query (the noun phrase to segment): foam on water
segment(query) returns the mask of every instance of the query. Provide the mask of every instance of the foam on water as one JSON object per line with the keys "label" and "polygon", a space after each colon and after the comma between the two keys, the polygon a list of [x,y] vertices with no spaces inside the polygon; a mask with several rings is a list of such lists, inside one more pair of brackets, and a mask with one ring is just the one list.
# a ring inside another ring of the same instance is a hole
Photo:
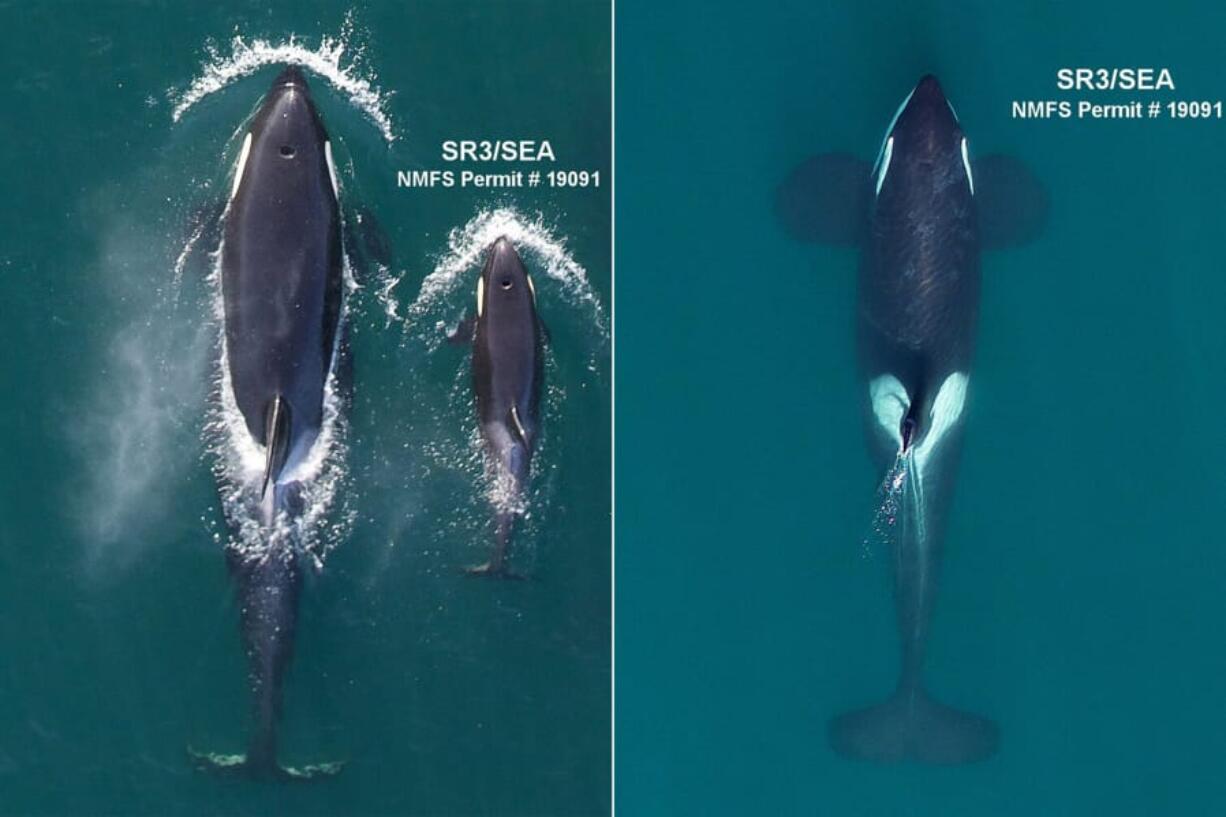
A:
{"label": "foam on water", "polygon": [[[514,244],[534,278],[543,320],[564,326],[572,316],[557,313],[558,303],[582,314],[580,359],[586,358],[587,371],[597,373],[608,338],[605,312],[589,281],[586,270],[570,255],[565,243],[541,217],[529,218],[512,208],[482,210],[464,226],[450,231],[446,247],[421,285],[416,299],[404,310],[406,325],[415,341],[420,341],[428,358],[444,352],[443,341],[463,314],[475,312],[474,285],[491,244],[504,235]],[[487,452],[473,407],[470,354],[456,354],[457,366],[447,398],[448,408],[432,419],[429,441],[424,448],[423,475],[441,471],[461,474],[475,488],[457,509],[453,527],[464,531],[463,538],[471,542],[471,560],[482,561],[493,540],[490,520],[493,512],[512,512],[518,516],[512,549],[520,569],[533,561],[540,520],[549,517],[556,465],[551,433],[552,419],[563,415],[568,392],[563,388],[558,355],[565,357],[576,347],[543,346],[545,372],[540,410],[541,424],[527,485],[519,486]]]}
{"label": "foam on water", "polygon": [[[391,93],[377,87],[374,72],[363,64],[364,46],[357,42],[351,15],[347,15],[337,36],[323,36],[315,49],[309,48],[291,34],[285,41],[273,42],[262,39],[247,40],[238,33],[230,41],[230,54],[225,56],[214,42],[205,44],[206,57],[199,74],[185,89],[173,88],[167,93],[172,105],[172,119],[176,122],[197,103],[239,79],[251,75],[265,66],[292,64],[301,66],[324,78],[369,118],[389,144],[396,140],[396,129],[389,113]],[[348,54],[347,64],[341,64]]]}
{"label": "foam on water", "polygon": [[[449,409],[443,411],[435,420],[448,425],[436,428],[422,448],[421,479],[429,480],[439,473],[457,473],[476,490],[464,490],[466,497],[455,509],[453,520],[447,527],[448,538],[458,530],[463,531],[461,538],[467,541],[465,560],[474,563],[483,562],[494,542],[491,520],[496,512],[509,512],[517,516],[512,546],[513,559],[520,570],[529,569],[538,554],[535,545],[542,519],[547,519],[557,490],[555,453],[551,419],[561,415],[566,396],[565,390],[556,384],[558,363],[546,348],[545,357],[545,384],[542,390],[540,409],[541,423],[526,484],[518,485],[497,459],[490,456],[472,408],[471,373],[466,355],[462,366],[457,367],[448,398]],[[457,416],[456,407],[464,407]]]}
{"label": "foam on water", "polygon": [[213,316],[218,328],[217,359],[214,393],[206,426],[207,446],[220,493],[223,511],[232,533],[226,545],[251,559],[286,548],[294,548],[310,556],[320,568],[329,553],[344,539],[354,519],[354,512],[345,509],[333,526],[324,524],[347,480],[345,399],[338,382],[338,366],[342,355],[350,298],[356,288],[347,254],[343,255],[346,293],[342,303],[331,369],[325,383],[321,430],[305,456],[285,473],[278,484],[296,483],[301,511],[295,514],[278,513],[271,526],[266,524],[260,500],[266,451],[252,437],[239,410],[231,384],[224,329],[224,304],[221,285],[221,247],[217,248],[211,282],[213,289]]}

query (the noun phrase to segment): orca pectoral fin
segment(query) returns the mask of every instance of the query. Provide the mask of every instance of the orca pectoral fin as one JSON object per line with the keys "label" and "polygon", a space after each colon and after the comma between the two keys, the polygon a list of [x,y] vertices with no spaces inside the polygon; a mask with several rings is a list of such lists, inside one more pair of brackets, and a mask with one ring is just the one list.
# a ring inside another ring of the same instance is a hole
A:
{"label": "orca pectoral fin", "polygon": [[189,747],[187,751],[192,764],[199,770],[222,775],[229,775],[254,779],[291,780],[302,781],[322,779],[338,775],[344,767],[345,761],[328,762],[298,766],[264,765],[252,763],[244,754],[226,754],[199,752]]}
{"label": "orca pectoral fin", "polygon": [[355,266],[354,275],[360,285],[365,281],[367,269],[372,266],[390,268],[392,255],[390,242],[380,224],[369,208],[361,207],[355,209],[346,220],[347,233],[353,238],[353,246],[357,251],[357,262]]}
{"label": "orca pectoral fin", "polygon": [[182,263],[198,264],[197,259],[205,259],[207,263],[199,263],[201,278],[205,277],[212,272],[212,265],[207,262],[209,254],[215,251],[220,243],[222,230],[222,221],[228,202],[224,201],[211,201],[196,208],[189,219],[185,229],[187,236],[184,247],[184,258]]}
{"label": "orca pectoral fin", "polygon": [[991,154],[973,161],[973,171],[981,242],[984,249],[1001,249],[1023,245],[1037,238],[1044,231],[1050,208],[1049,194],[1037,177],[1021,160],[1001,154]]}
{"label": "orca pectoral fin", "polygon": [[356,218],[358,225],[358,232],[361,238],[363,249],[368,258],[384,266],[390,266],[392,255],[391,245],[386,233],[370,208],[362,207],[357,211]]}
{"label": "orca pectoral fin", "polygon": [[476,315],[465,315],[454,329],[447,334],[447,340],[450,345],[461,345],[471,343],[475,335],[476,321]]}
{"label": "orca pectoral fin", "polygon": [[867,230],[871,169],[868,163],[848,153],[836,152],[812,156],[794,168],[776,190],[775,205],[776,216],[788,234],[797,240],[840,246],[859,246]]}

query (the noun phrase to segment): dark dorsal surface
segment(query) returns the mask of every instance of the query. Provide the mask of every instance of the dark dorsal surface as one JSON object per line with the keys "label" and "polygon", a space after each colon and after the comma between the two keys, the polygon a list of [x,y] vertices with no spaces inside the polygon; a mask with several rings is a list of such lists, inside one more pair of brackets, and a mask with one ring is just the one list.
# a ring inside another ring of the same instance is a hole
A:
{"label": "dark dorsal surface", "polygon": [[510,416],[513,405],[531,444],[535,430],[541,378],[541,360],[534,290],[528,274],[510,241],[501,237],[490,250],[479,283],[478,315],[474,340],[474,381],[481,426],[500,422],[515,425]]}
{"label": "dark dorsal surface", "polygon": [[222,259],[227,355],[235,398],[253,438],[262,445],[267,443],[265,424],[270,402],[279,395],[290,404],[290,448],[313,439],[321,424],[323,391],[330,366],[340,306],[342,279],[339,211],[327,151],[327,137],[301,73],[291,67],[278,77],[252,124],[246,156],[226,218]]}
{"label": "dark dorsal surface", "polygon": [[883,354],[892,349],[898,361],[880,361],[883,366],[901,372],[920,368],[934,374],[965,366],[971,355],[980,284],[979,251],[971,176],[965,138],[954,113],[934,78],[926,77],[902,105],[887,135],[873,173],[870,232],[862,261],[861,306],[865,332],[878,335],[874,346]]}

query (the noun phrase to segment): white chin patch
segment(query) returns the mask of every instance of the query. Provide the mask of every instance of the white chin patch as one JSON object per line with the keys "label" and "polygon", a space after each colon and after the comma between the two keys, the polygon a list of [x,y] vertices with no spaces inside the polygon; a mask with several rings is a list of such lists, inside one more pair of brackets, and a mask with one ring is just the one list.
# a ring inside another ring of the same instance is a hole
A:
{"label": "white chin patch", "polygon": [[337,175],[335,170],[331,145],[330,139],[325,142],[325,155],[334,196],[339,200],[339,189]]}
{"label": "white chin patch", "polygon": [[249,155],[252,142],[252,135],[249,131],[244,140],[236,167],[230,198],[232,200],[238,191]]}

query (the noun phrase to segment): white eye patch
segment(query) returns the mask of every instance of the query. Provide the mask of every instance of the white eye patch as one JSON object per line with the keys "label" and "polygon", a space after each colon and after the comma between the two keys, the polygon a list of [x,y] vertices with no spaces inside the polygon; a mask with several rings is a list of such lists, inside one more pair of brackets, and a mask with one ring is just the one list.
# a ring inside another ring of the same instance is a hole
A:
{"label": "white eye patch", "polygon": [[484,289],[484,279],[479,276],[476,287],[477,312],[478,317],[481,317],[483,313]]}
{"label": "white eye patch", "polygon": [[898,120],[913,96],[915,88],[901,101],[886,130],[882,145],[872,170],[876,175],[876,194],[879,194],[890,165],[893,149],[893,139],[892,134]]}
{"label": "white eye patch", "polygon": [[893,150],[894,140],[892,136],[887,139],[882,156],[880,169],[879,169],[876,182],[875,195],[879,195],[890,166]]}
{"label": "white eye patch", "polygon": [[339,189],[336,171],[335,170],[330,140],[325,142],[325,156],[333,191],[335,196],[339,201]]}
{"label": "white eye patch", "polygon": [[964,136],[961,142],[961,155],[971,194],[974,195],[974,181],[968,154],[968,144],[967,140]]}
{"label": "white eye patch", "polygon": [[245,138],[236,167],[230,198],[232,200],[236,194],[240,185],[249,155],[252,142],[252,135],[249,131]]}

